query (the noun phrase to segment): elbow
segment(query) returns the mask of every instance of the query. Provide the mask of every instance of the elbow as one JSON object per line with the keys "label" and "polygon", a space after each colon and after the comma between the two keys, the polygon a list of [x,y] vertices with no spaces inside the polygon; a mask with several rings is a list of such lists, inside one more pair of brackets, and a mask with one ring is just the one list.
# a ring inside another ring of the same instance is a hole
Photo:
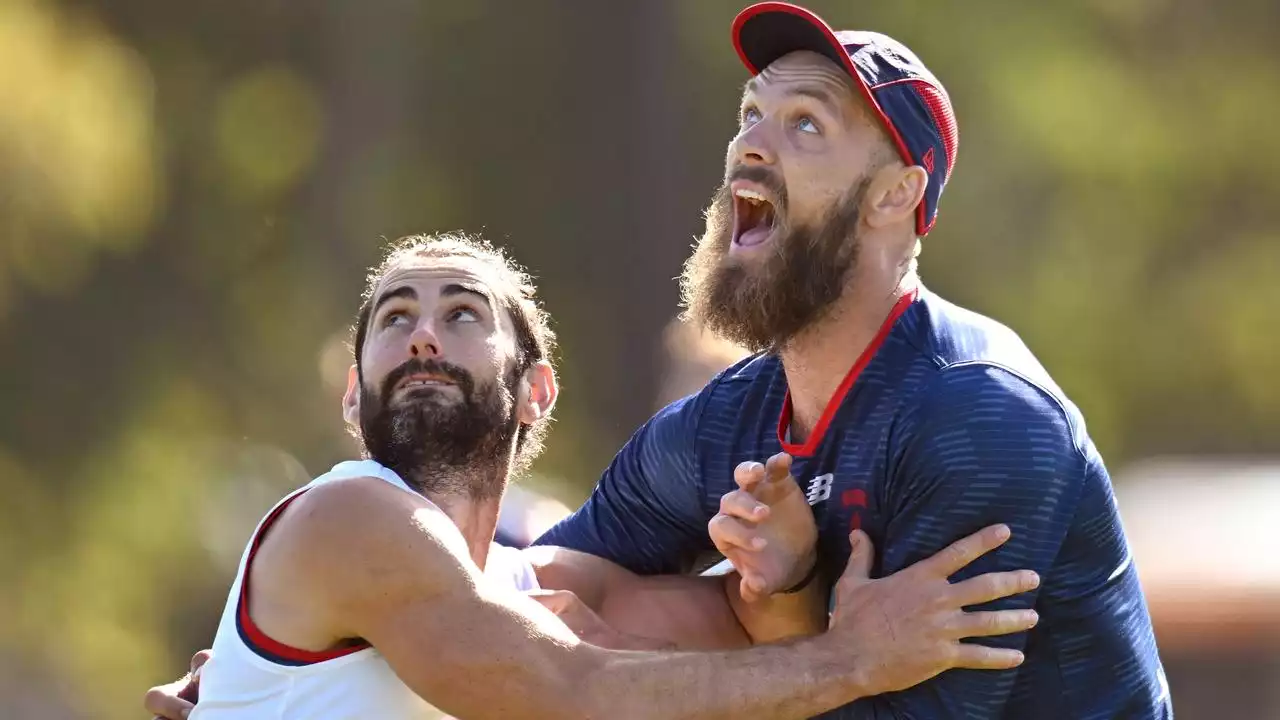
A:
{"label": "elbow", "polygon": [[617,685],[609,681],[610,652],[583,642],[574,649],[572,662],[562,665],[555,683],[555,694],[553,700],[555,711],[552,716],[559,720],[598,720],[618,717]]}
{"label": "elbow", "polygon": [[588,657],[574,676],[567,678],[565,693],[565,714],[560,717],[578,720],[613,720],[617,718],[633,716],[636,709],[629,704],[630,693],[625,681],[625,672],[618,662],[625,662],[622,653],[615,653],[588,645],[583,645],[584,650],[589,648]]}

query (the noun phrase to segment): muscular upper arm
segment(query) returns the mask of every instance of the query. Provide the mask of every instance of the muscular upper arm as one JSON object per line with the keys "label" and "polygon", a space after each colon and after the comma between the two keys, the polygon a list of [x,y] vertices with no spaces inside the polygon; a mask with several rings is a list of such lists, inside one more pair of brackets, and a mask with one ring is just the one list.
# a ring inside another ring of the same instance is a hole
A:
{"label": "muscular upper arm", "polygon": [[574,677],[587,674],[593,664],[592,648],[580,643],[554,616],[525,596],[489,585],[467,554],[465,543],[447,516],[420,499],[378,480],[360,479],[317,487],[296,520],[311,549],[299,560],[318,581],[316,601],[330,605],[338,636],[361,637],[374,645],[408,687],[435,706],[456,716],[471,718],[538,717],[564,713],[572,694],[567,692]]}
{"label": "muscular upper arm", "polygon": [[572,591],[612,627],[622,633],[667,641],[683,649],[731,649],[750,645],[750,640],[737,619],[723,589],[724,578],[672,575],[640,576],[606,559],[566,548],[537,546],[523,551],[535,569],[541,586],[548,589]]}

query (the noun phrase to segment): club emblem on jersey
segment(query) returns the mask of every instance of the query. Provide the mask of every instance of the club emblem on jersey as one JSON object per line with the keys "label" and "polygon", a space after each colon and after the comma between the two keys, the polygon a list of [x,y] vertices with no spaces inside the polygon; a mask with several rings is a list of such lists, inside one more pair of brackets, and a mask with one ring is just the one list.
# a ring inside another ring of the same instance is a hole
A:
{"label": "club emblem on jersey", "polygon": [[816,477],[808,483],[806,494],[806,498],[809,505],[815,505],[820,502],[827,500],[831,495],[834,476],[830,473]]}

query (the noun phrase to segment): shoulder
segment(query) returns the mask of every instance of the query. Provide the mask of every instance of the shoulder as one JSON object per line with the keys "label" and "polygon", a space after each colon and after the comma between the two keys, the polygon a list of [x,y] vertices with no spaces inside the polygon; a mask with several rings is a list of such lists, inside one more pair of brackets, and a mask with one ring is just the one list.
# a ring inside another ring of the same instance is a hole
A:
{"label": "shoulder", "polygon": [[931,492],[944,485],[954,492],[975,491],[965,502],[1032,501],[1035,494],[1046,494],[1070,500],[1078,496],[1087,479],[1088,461],[1066,408],[1054,395],[1025,377],[999,365],[977,362],[952,365],[942,369],[919,391],[910,408],[900,417],[891,451],[894,462],[895,486],[902,491]]}
{"label": "shoulder", "polygon": [[752,393],[765,389],[781,375],[781,364],[775,356],[761,353],[746,357],[724,369],[712,377],[702,389],[669,404],[659,411],[658,416],[679,412],[699,416],[709,411],[713,412],[733,405]]}
{"label": "shoulder", "polygon": [[922,287],[917,301],[900,320],[902,337],[939,368],[958,363],[985,360],[1031,372],[1044,372],[1039,363],[1026,344],[1014,329],[990,317],[955,304]]}
{"label": "shoulder", "polygon": [[769,353],[758,353],[747,357],[728,367],[713,378],[703,391],[705,402],[714,406],[731,406],[749,397],[767,393],[775,384],[785,381],[781,361],[777,356]]}
{"label": "shoulder", "polygon": [[920,386],[908,406],[907,413],[915,423],[926,425],[935,433],[943,428],[967,429],[970,434],[986,429],[1000,429],[1011,433],[1011,437],[1042,437],[1075,446],[1079,445],[1074,412],[1059,393],[1016,369],[988,361],[968,361],[939,368],[930,380]]}
{"label": "shoulder", "polygon": [[358,578],[378,578],[388,580],[404,574],[400,570],[428,571],[421,577],[430,578],[432,569],[456,568],[467,563],[469,556],[465,541],[451,520],[436,506],[425,498],[375,477],[352,477],[332,480],[316,486],[301,494],[281,515],[271,533],[276,541],[287,547],[289,560],[341,596],[361,587]]}
{"label": "shoulder", "polygon": [[421,510],[443,516],[442,512],[425,497],[396,486],[385,480],[374,476],[349,476],[330,480],[316,484],[299,496],[285,514],[293,524],[304,528],[342,533],[349,527]]}
{"label": "shoulder", "polygon": [[1083,447],[1087,443],[1082,415],[1027,345],[1014,330],[997,321],[949,302],[930,292],[923,290],[915,311],[909,314],[905,337],[927,361],[928,368],[919,368],[912,396],[907,403],[909,410],[927,415],[937,422],[963,423],[1002,422],[1009,425],[1029,419],[1038,430],[1047,427],[1064,429],[1073,444]]}
{"label": "shoulder", "polygon": [[670,425],[680,427],[687,442],[722,443],[726,438],[744,433],[744,424],[753,425],[758,417],[778,410],[786,393],[787,386],[781,362],[776,355],[762,353],[747,357],[723,370],[711,379],[702,390],[666,407],[656,416],[655,420],[679,416],[680,421]]}
{"label": "shoulder", "polygon": [[774,356],[756,355],[747,358],[718,373],[700,390],[669,403],[656,412],[633,436],[633,444],[639,440],[646,453],[659,451],[695,453],[701,442],[715,439],[726,432],[732,432],[737,419],[744,417],[744,409],[759,403],[767,394],[772,383],[782,382],[780,364]]}

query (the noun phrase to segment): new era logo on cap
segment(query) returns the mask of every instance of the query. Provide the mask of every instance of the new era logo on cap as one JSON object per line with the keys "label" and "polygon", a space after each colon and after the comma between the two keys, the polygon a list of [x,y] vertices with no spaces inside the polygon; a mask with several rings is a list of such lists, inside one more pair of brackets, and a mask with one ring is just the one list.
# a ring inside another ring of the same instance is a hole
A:
{"label": "new era logo on cap", "polygon": [[939,199],[953,168],[958,144],[958,129],[949,98],[941,84],[910,49],[886,35],[864,31],[834,31],[823,19],[805,8],[782,2],[763,2],[744,9],[733,22],[733,40],[739,56],[752,74],[757,74],[771,63],[790,52],[806,50],[822,54],[846,69],[875,114],[879,117],[906,163],[923,167],[930,179],[917,215],[917,233],[922,236],[931,230],[936,220]]}

